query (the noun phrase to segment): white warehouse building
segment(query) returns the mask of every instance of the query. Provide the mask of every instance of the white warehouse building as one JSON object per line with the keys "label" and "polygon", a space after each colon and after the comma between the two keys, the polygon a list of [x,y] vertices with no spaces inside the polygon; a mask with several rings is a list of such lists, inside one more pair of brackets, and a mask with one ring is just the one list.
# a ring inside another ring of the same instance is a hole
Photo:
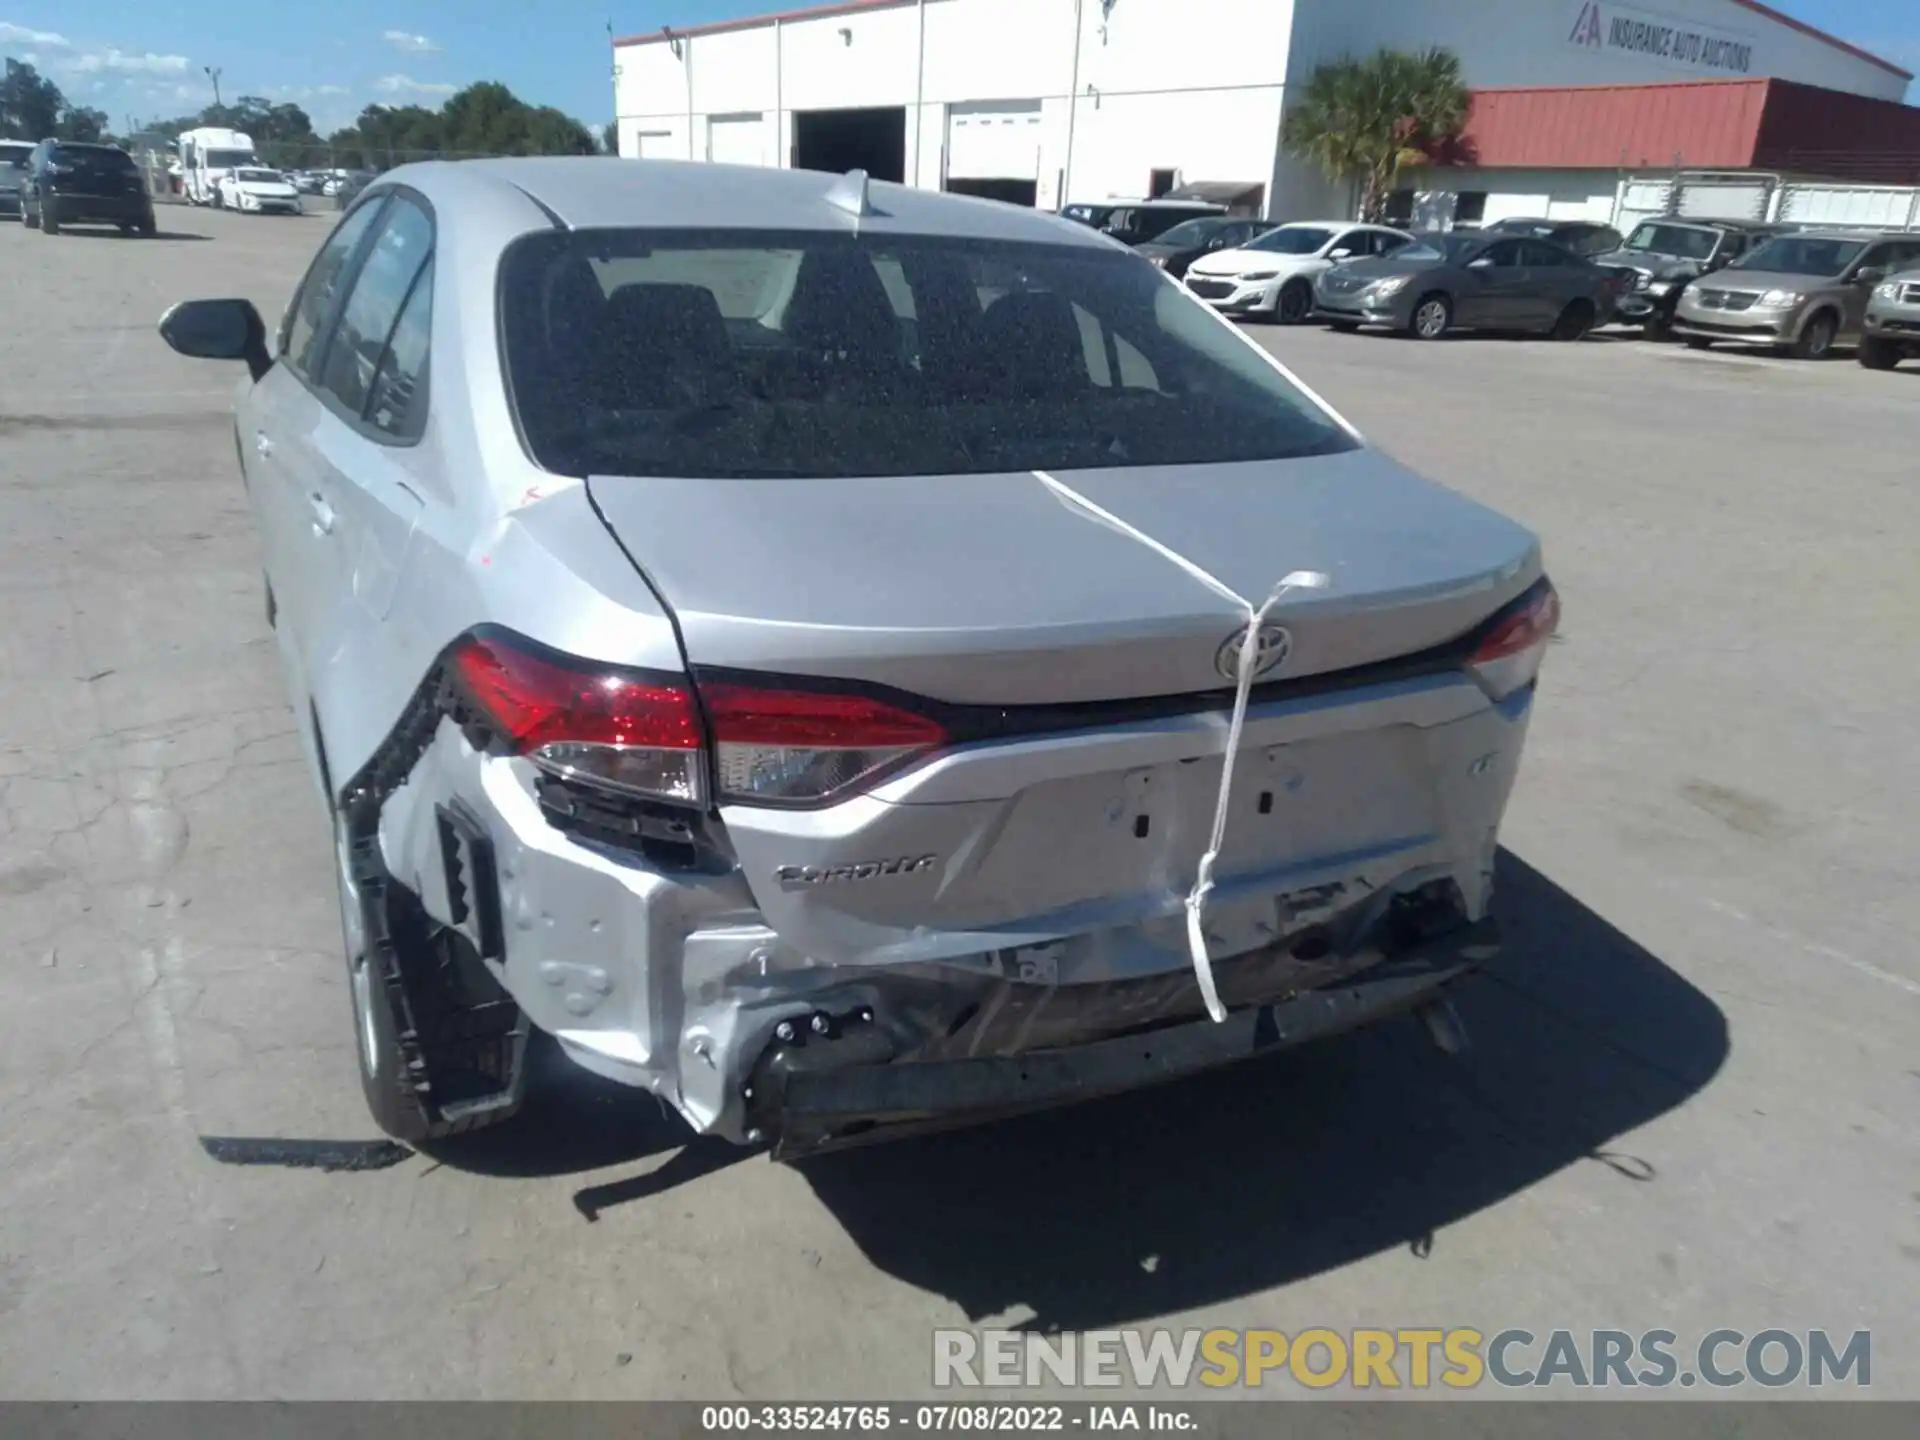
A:
{"label": "white warehouse building", "polygon": [[[874,177],[1044,206],[1158,195],[1185,186],[1270,218],[1350,209],[1352,199],[1283,151],[1279,134],[1289,95],[1323,62],[1380,48],[1453,50],[1475,91],[1783,80],[1883,101],[1900,101],[1912,76],[1904,70],[1751,0],[1266,0],[843,0],[815,8],[633,36],[614,41],[615,102],[621,155],[870,172]],[[1597,194],[1611,203],[1615,177],[1593,175],[1590,158],[1562,166],[1534,137],[1518,186],[1566,211]],[[1622,147],[1620,168],[1683,158],[1628,156]]]}

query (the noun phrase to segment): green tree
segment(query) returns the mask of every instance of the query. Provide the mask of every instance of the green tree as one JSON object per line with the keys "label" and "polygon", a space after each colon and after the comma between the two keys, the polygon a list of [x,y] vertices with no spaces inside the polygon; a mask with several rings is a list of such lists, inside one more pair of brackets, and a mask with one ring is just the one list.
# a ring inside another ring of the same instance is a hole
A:
{"label": "green tree", "polygon": [[606,123],[598,137],[601,149],[606,155],[619,156],[619,138],[618,121],[614,120]]}
{"label": "green tree", "polygon": [[1319,67],[1308,80],[1284,121],[1282,141],[1290,153],[1317,164],[1330,179],[1359,184],[1362,219],[1378,221],[1403,169],[1425,164],[1440,147],[1457,138],[1466,120],[1470,99],[1457,56],[1441,48],[1409,53],[1384,48],[1365,60],[1346,58]]}
{"label": "green tree", "polygon": [[555,108],[529,106],[498,82],[478,82],[452,95],[438,111],[417,105],[366,107],[353,124],[327,137],[339,166],[377,168],[428,158],[456,158],[491,155],[596,154],[600,148],[591,130]]}
{"label": "green tree", "polygon": [[9,57],[5,61],[4,78],[0,78],[0,137],[37,141],[56,135],[67,102],[56,84],[38,73],[33,65]]}
{"label": "green tree", "polygon": [[76,142],[97,143],[111,139],[108,133],[109,118],[104,112],[95,108],[67,104],[63,106],[55,131],[57,138]]}

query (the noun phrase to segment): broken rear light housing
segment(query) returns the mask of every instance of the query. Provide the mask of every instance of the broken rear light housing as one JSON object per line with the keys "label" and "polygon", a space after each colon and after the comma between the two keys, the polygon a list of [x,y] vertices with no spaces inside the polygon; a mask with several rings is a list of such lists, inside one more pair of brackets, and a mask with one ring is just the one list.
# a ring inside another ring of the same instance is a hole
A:
{"label": "broken rear light housing", "polygon": [[460,696],[507,746],[552,774],[634,796],[704,807],[707,793],[702,727],[694,699],[684,679],[568,657],[510,632],[490,628],[465,636],[449,656],[451,676]]}
{"label": "broken rear light housing", "polygon": [[558,778],[648,800],[705,808],[713,800],[777,806],[814,806],[852,793],[951,740],[941,723],[871,696],[765,685],[734,678],[693,683],[684,675],[637,670],[569,656],[494,626],[464,636],[449,653],[449,671],[458,696],[505,746]]}
{"label": "broken rear light housing", "polygon": [[1499,701],[1535,682],[1547,647],[1558,628],[1562,610],[1558,594],[1550,582],[1544,579],[1497,615],[1466,660],[1467,668],[1492,698]]}
{"label": "broken rear light housing", "polygon": [[867,695],[773,688],[723,681],[701,681],[699,689],[715,739],[717,784],[721,796],[742,802],[782,805],[812,804],[861,788],[950,741],[945,729],[939,722]]}

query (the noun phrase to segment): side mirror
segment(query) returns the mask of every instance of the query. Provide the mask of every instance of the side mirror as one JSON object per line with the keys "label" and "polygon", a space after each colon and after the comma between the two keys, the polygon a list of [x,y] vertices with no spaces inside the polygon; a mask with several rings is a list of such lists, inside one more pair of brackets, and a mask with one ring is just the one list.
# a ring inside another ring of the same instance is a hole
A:
{"label": "side mirror", "polygon": [[1882,266],[1868,266],[1855,273],[1855,283],[1868,286],[1876,285],[1887,278],[1889,271],[1888,267]]}
{"label": "side mirror", "polygon": [[251,302],[243,299],[209,299],[180,302],[167,311],[159,323],[160,336],[177,352],[192,358],[246,361],[252,379],[257,381],[271,368],[272,360],[267,348],[265,322]]}
{"label": "side mirror", "polygon": [[1491,257],[1483,256],[1470,261],[1467,268],[1476,271],[1490,270],[1494,268],[1494,262]]}
{"label": "side mirror", "polygon": [[1354,253],[1350,247],[1340,247],[1329,252],[1328,258],[1337,261],[1351,258]]}

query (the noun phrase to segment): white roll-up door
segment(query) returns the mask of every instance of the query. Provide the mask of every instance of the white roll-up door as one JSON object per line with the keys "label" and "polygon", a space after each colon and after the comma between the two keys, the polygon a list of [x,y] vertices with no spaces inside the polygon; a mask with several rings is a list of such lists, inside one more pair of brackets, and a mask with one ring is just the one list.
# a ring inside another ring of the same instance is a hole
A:
{"label": "white roll-up door", "polygon": [[1038,181],[1040,169],[1041,108],[1038,100],[957,104],[949,107],[946,175],[955,179],[1010,179]]}
{"label": "white roll-up door", "polygon": [[644,159],[685,159],[684,142],[671,131],[653,131],[641,130],[636,133],[637,157]]}
{"label": "white roll-up door", "polygon": [[1681,188],[1679,213],[1686,218],[1756,221],[1765,216],[1770,186],[1764,181],[1743,181],[1721,182],[1685,182]]}
{"label": "white roll-up door", "polygon": [[716,163],[763,166],[770,163],[765,142],[767,128],[763,115],[756,113],[713,117],[710,122],[708,159]]}

